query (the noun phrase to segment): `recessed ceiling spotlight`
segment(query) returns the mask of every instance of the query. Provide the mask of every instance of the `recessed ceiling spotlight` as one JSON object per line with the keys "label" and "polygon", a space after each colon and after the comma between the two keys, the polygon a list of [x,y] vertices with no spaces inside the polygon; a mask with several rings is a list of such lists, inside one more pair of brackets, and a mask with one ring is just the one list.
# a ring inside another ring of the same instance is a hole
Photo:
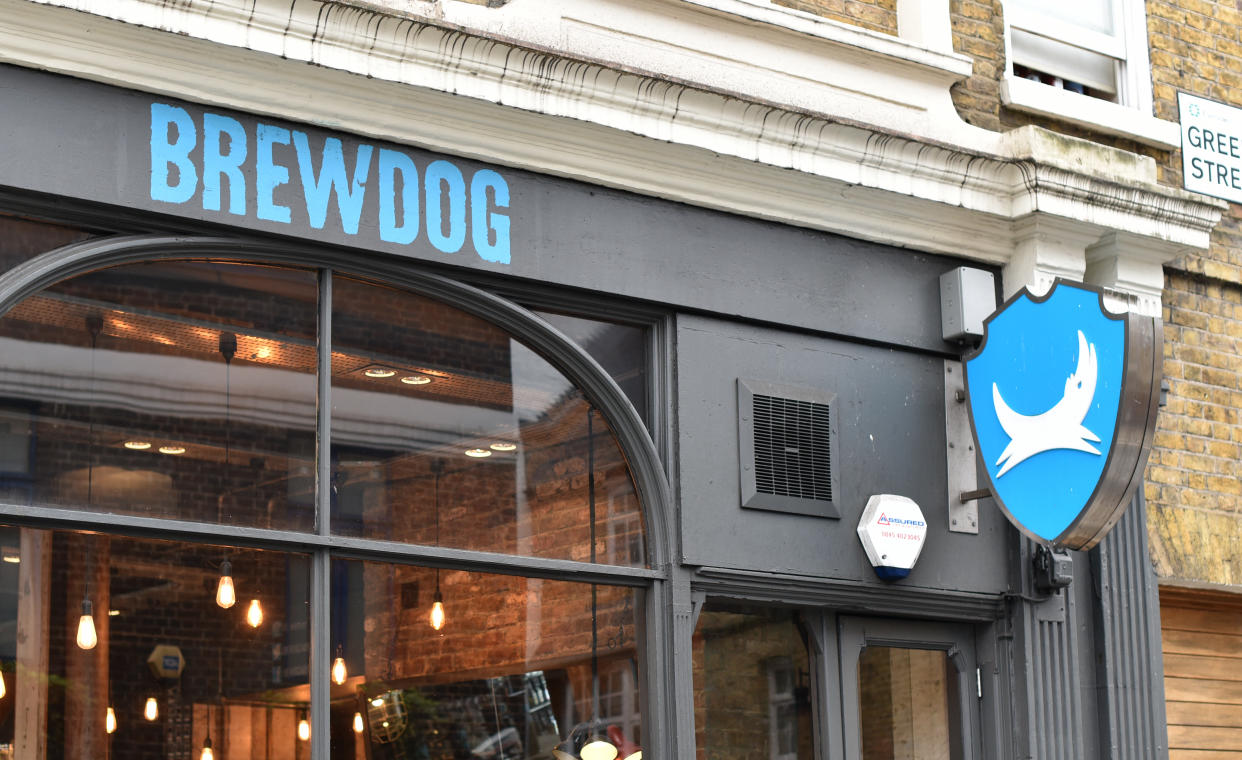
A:
{"label": "recessed ceiling spotlight", "polygon": [[179,455],[183,454],[187,451],[184,447],[175,445],[168,445],[159,447],[158,452],[168,455]]}
{"label": "recessed ceiling spotlight", "polygon": [[401,382],[408,385],[425,385],[432,382],[432,378],[425,375],[409,375],[401,378]]}
{"label": "recessed ceiling spotlight", "polygon": [[491,456],[492,452],[486,449],[480,448],[473,448],[465,451],[464,453],[468,456],[476,458],[485,458]]}
{"label": "recessed ceiling spotlight", "polygon": [[131,440],[129,441],[125,441],[123,445],[127,449],[141,451],[150,449],[152,446],[151,442],[135,440]]}
{"label": "recessed ceiling spotlight", "polygon": [[396,371],[391,369],[379,367],[373,367],[365,370],[364,375],[369,378],[381,379],[391,377],[395,375]]}
{"label": "recessed ceiling spotlight", "polygon": [[498,441],[489,445],[491,449],[498,452],[511,452],[517,449],[517,444],[512,442]]}

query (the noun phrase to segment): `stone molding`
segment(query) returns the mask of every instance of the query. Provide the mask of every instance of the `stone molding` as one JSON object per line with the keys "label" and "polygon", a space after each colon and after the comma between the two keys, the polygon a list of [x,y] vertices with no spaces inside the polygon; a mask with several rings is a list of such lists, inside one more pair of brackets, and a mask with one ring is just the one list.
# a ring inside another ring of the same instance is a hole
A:
{"label": "stone molding", "polygon": [[[497,9],[455,1],[405,0],[412,10],[399,14],[320,0],[200,0],[171,4],[154,0],[0,0],[0,61],[235,109],[290,119],[717,209],[1005,266],[1007,292],[1026,285],[1039,289],[1051,275],[1100,274],[1130,307],[1158,313],[1162,263],[1206,247],[1225,203],[1155,183],[1155,163],[1149,158],[1031,127],[1000,134],[966,125],[952,109],[948,88],[969,72],[969,59],[911,42],[768,6],[757,0],[522,0]],[[1116,266],[1088,266],[1088,248],[1121,238],[1138,245],[1110,247]],[[808,80],[772,67],[777,49],[798,66],[829,73]],[[1045,250],[1031,226],[1063,230],[1055,249]],[[717,52],[739,44],[728,60]],[[840,77],[858,77],[847,88]]]}

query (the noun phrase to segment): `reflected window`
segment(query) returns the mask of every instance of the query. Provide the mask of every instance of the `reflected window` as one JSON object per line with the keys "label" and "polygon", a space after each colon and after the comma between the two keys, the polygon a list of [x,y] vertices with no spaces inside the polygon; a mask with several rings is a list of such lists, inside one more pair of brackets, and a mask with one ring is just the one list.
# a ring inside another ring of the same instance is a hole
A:
{"label": "reflected window", "polygon": [[758,757],[773,760],[811,760],[814,754],[809,682],[810,661],[804,632],[794,611],[774,608],[744,608],[709,602],[700,615],[693,641],[693,657],[696,738],[699,760],[751,760]]}

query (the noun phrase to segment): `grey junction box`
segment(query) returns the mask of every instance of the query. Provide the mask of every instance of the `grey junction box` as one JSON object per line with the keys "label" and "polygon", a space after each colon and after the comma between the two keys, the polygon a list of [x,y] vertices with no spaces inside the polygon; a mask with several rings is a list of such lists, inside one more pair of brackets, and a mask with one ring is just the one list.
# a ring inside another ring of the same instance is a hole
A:
{"label": "grey junction box", "polygon": [[983,322],[996,308],[994,275],[989,271],[967,267],[959,267],[940,275],[942,331],[944,340],[959,342],[983,337]]}

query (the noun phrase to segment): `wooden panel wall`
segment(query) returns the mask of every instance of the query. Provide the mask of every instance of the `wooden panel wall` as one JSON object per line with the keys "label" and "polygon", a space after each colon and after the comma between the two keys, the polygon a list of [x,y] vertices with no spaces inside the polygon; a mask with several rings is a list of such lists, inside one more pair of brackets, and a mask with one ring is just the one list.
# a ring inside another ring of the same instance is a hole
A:
{"label": "wooden panel wall", "polygon": [[1170,760],[1242,760],[1242,595],[1236,596],[1221,593],[1161,588],[1161,618]]}

